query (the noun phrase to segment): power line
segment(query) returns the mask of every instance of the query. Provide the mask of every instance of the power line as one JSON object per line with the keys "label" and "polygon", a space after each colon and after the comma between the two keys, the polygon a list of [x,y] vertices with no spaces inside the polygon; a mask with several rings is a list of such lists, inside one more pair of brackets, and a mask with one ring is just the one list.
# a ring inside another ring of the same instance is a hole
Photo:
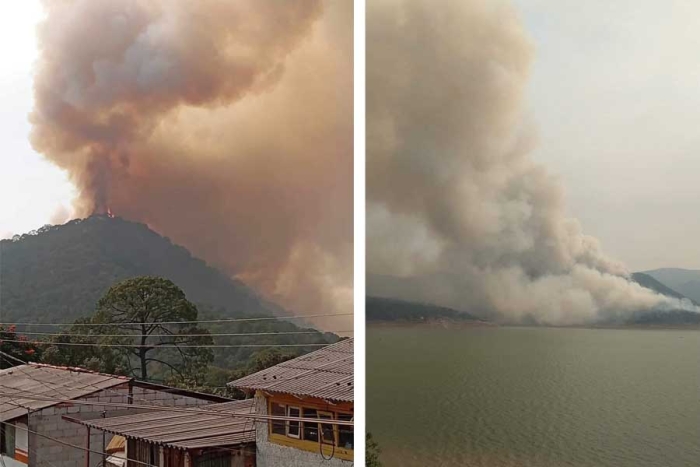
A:
{"label": "power line", "polygon": [[133,322],[109,323],[32,323],[26,322],[0,323],[0,326],[52,326],[56,327],[67,326],[114,326],[137,325],[154,325],[152,324],[165,325],[196,324],[215,323],[249,322],[277,320],[282,321],[321,317],[351,316],[354,313],[336,313],[332,314],[321,314],[290,316],[268,317],[246,318],[232,318],[186,321],[154,322],[141,322],[137,323]]}
{"label": "power line", "polygon": [[[41,381],[33,377],[27,373],[22,370],[21,367],[13,366],[12,368],[20,372],[26,376],[30,379],[38,381],[39,383],[43,385],[50,390],[54,390],[59,394],[64,397],[69,398],[66,394],[62,392],[57,388],[53,388],[48,386],[48,382]],[[0,358],[10,364],[12,360],[25,364],[22,360],[9,354],[5,352],[0,351]]]}
{"label": "power line", "polygon": [[[130,409],[137,408],[146,408],[152,410],[160,410],[172,412],[180,412],[195,413],[211,415],[220,415],[226,417],[234,414],[219,412],[213,409],[206,410],[179,408],[163,406],[155,406],[148,404],[137,404],[110,403],[99,401],[95,402],[81,401],[74,400],[61,393],[58,389],[47,386],[49,383],[38,380],[25,372],[19,367],[12,367],[31,379],[35,380],[46,387],[50,390],[54,390],[67,399],[59,399],[43,397],[43,394],[38,394],[27,391],[18,391],[13,394],[0,393],[0,397],[8,397],[11,401],[15,397],[21,397],[28,400],[45,401],[57,403],[67,403],[81,405],[125,407]],[[252,417],[245,417],[260,421],[258,420],[305,421],[312,423],[314,419],[307,419],[290,417],[268,416],[256,416]],[[0,356],[4,356],[4,359],[9,362],[7,357],[23,364],[22,360],[4,352],[0,351]],[[334,424],[354,426],[352,422],[347,423],[340,422]],[[106,389],[88,384],[91,387],[101,391]],[[1,384],[0,387],[12,390],[14,389]],[[36,364],[31,364],[41,369],[46,367]],[[27,398],[26,394],[36,396]],[[26,407],[16,404],[12,404],[24,408]],[[143,400],[147,402],[151,401]]]}
{"label": "power line", "polygon": [[[26,431],[35,435],[49,439],[61,444],[91,452],[98,453],[106,457],[107,453],[103,452],[92,451],[87,448],[76,446],[66,442],[32,431],[27,426]],[[17,367],[12,367],[29,377],[33,380],[37,381],[49,389],[55,391],[64,397],[68,397],[56,388],[48,386],[49,383],[38,380],[33,378],[21,369]],[[21,360],[4,352],[0,351],[0,357],[9,362],[9,358],[21,362]],[[13,397],[9,397],[10,401],[8,403],[19,408],[30,410],[28,408],[23,406],[17,402],[13,403]],[[157,467],[149,464],[134,460],[134,462],[151,467]],[[12,425],[17,429],[25,429],[15,424]],[[7,425],[5,421],[1,423]]]}
{"label": "power line", "polygon": [[[46,398],[43,394],[38,394],[27,391],[18,391],[14,396],[30,400],[93,406],[129,408],[143,408],[151,410],[182,413],[182,412],[221,416],[226,417],[230,416],[246,418],[253,422],[292,421],[297,421],[309,423],[324,423],[338,425],[338,431],[351,432],[347,430],[342,430],[339,426],[354,426],[354,421],[343,421],[320,419],[310,419],[298,417],[267,416],[259,415],[249,416],[238,414],[219,412],[212,408],[207,410],[195,409],[186,409],[164,406],[150,405],[151,401],[140,398],[134,398],[150,404],[115,403],[79,401],[72,399],[64,394],[56,387],[51,387],[50,383],[41,381],[26,373],[19,367],[12,367],[31,379],[35,380],[50,390],[58,393],[67,399]],[[0,351],[0,358],[9,362],[9,358],[22,364],[26,364],[20,359],[4,352]],[[116,393],[123,397],[123,394],[108,388],[101,388],[88,383],[88,386],[100,391],[107,391]],[[47,368],[42,365],[30,362],[29,365],[42,369]],[[0,393],[0,397],[7,397],[13,400],[13,395]],[[0,384],[1,388],[14,389],[6,386]],[[18,404],[10,404],[25,408]],[[31,394],[36,397],[26,397]],[[71,387],[61,387],[67,389]]]}
{"label": "power line", "polygon": [[[263,332],[241,333],[221,333],[183,334],[148,334],[147,337],[232,337],[255,336],[299,335],[313,335],[322,334],[322,331],[291,331],[289,332]],[[32,332],[21,331],[17,334],[28,335],[60,337],[68,336],[83,337],[136,337],[141,334],[90,334],[70,333],[66,332],[60,333]],[[331,333],[353,333],[353,330],[343,330],[341,331],[323,331]],[[140,331],[135,329],[134,331]]]}
{"label": "power line", "polygon": [[[249,425],[254,431],[256,422],[269,423],[277,421],[294,421],[314,424],[315,423],[321,423],[335,425],[338,433],[353,433],[354,420],[347,422],[323,419],[312,419],[297,417],[263,416],[259,415],[251,416],[247,416],[243,414],[237,414],[217,412],[212,408],[205,411],[203,410],[180,409],[169,407],[134,404],[116,404],[100,402],[90,403],[85,403],[71,399],[59,400],[59,402],[69,403],[81,405],[106,406],[118,406],[133,409],[143,408],[148,410],[152,410],[170,412],[186,412],[199,413],[209,415],[216,415],[246,418],[244,426],[244,431],[249,431]],[[40,434],[27,429],[27,431],[68,446],[105,456],[109,454],[102,451],[96,451],[66,443],[51,437]],[[250,453],[255,451],[250,451],[245,448],[230,448],[221,446],[216,449],[241,453],[246,452]],[[8,357],[21,364],[25,364],[22,360],[18,358],[0,351],[0,356]],[[57,388],[51,388],[48,382],[38,381],[46,386],[50,390],[55,390],[65,397]],[[87,385],[99,390],[114,392],[107,388],[102,388],[92,385]],[[43,365],[32,363],[27,363],[40,369],[46,369]],[[133,460],[133,462],[147,466],[156,467],[143,462]],[[20,404],[9,402],[10,404],[20,408],[26,408]],[[22,396],[18,392],[19,397],[32,400],[30,397]],[[46,400],[48,399],[36,397],[34,400]],[[348,426],[352,429],[343,429],[342,426]],[[135,398],[147,402],[152,402],[145,399]],[[20,368],[14,367],[16,369],[25,374]],[[10,396],[1,393],[0,396]],[[254,406],[257,406],[257,401],[254,401]],[[24,394],[33,394],[25,391]],[[2,358],[9,362],[8,358]],[[1,384],[0,387],[6,387]],[[117,393],[121,396],[124,394]],[[45,461],[53,466],[50,462]]]}
{"label": "power line", "polygon": [[[58,439],[50,436],[39,433],[28,428],[20,427],[17,425],[13,425],[15,429],[19,429],[35,435],[55,442],[72,448],[82,450],[86,452],[97,454],[104,456],[109,456],[109,453],[106,452],[93,450],[85,447],[75,445]],[[129,462],[137,463],[149,467],[157,467],[155,465],[132,459],[128,459]],[[0,423],[7,424],[7,422],[0,422]]]}
{"label": "power line", "polygon": [[45,341],[47,342],[35,341],[0,339],[3,342],[51,346],[56,345],[61,346],[76,346],[99,347],[134,348],[141,348],[148,347],[156,349],[167,348],[257,348],[280,347],[324,347],[333,344],[323,343],[295,344],[245,344],[235,345],[225,344],[181,345],[169,344],[161,345],[157,343],[147,345],[131,344],[114,344],[92,343],[56,342]]}
{"label": "power line", "polygon": [[[30,379],[38,382],[48,389],[56,392],[67,399],[71,399],[58,388],[65,388],[65,386],[61,386],[54,384],[53,388],[50,382],[42,381],[25,372],[18,366],[13,366],[12,369],[19,371]],[[22,365],[28,365],[36,368],[40,370],[49,370],[46,366],[37,363],[29,362],[24,362],[20,359],[4,352],[0,351],[0,358],[10,363],[13,360],[20,363]],[[109,388],[99,387],[92,384],[85,384],[84,382],[80,382],[81,385],[85,385],[98,391],[103,391],[116,394],[121,397],[125,397],[123,393]],[[133,395],[129,395],[130,399],[141,401],[148,403],[152,403],[154,402],[147,399],[135,397]],[[177,388],[169,388],[169,390],[159,390],[162,392],[166,392],[177,391]],[[74,371],[68,371],[69,377],[73,376]],[[168,401],[162,401],[164,405]],[[131,380],[134,378],[128,378]]]}
{"label": "power line", "polygon": [[[46,459],[40,459],[36,449],[32,449],[27,447],[28,454],[35,453],[37,462],[42,462],[47,464],[52,467],[56,467],[56,465]],[[11,424],[7,422],[0,422],[3,426],[10,426],[10,425],[16,429],[18,428],[22,431],[24,429],[14,424]],[[2,462],[3,467],[6,467],[3,456],[0,453],[0,459]],[[26,431],[29,431],[28,427]]]}
{"label": "power line", "polygon": [[[143,409],[162,412],[183,413],[189,413],[229,418],[240,418],[251,419],[262,422],[287,421],[296,421],[310,423],[318,423],[342,426],[354,426],[354,421],[314,418],[263,415],[226,412],[218,411],[212,408],[208,409],[193,409],[135,404],[117,403],[98,401],[93,402],[73,399],[57,399],[26,391],[19,391],[12,393],[8,393],[0,392],[0,397],[6,397],[14,400],[19,398],[31,401],[39,401],[50,402],[56,404],[69,404],[91,406],[113,407],[135,409]],[[0,385],[3,389],[14,389],[3,385]],[[18,403],[18,407],[27,408]]]}

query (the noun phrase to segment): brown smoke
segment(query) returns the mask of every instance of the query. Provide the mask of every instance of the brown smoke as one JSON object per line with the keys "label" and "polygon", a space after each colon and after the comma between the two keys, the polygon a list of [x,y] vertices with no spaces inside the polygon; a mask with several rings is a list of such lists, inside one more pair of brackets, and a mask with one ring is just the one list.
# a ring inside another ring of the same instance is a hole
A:
{"label": "brown smoke", "polygon": [[[273,0],[218,1],[112,0],[45,1],[47,19],[39,28],[40,55],[35,84],[36,106],[31,116],[33,147],[68,172],[81,193],[76,203],[77,217],[111,209],[116,215],[145,223],[215,265],[259,288],[269,297],[298,313],[351,311],[352,267],[352,2],[311,0],[290,3]],[[326,327],[339,327],[336,319]]]}
{"label": "brown smoke", "polygon": [[[583,234],[576,220],[566,218],[563,191],[558,182],[528,155],[534,143],[533,129],[523,117],[522,100],[534,51],[512,7],[502,0],[475,0],[432,2],[416,0],[385,0],[368,2],[367,49],[367,107],[368,273],[368,290],[404,298],[432,302],[461,309],[485,312],[513,322],[531,318],[543,323],[585,323],[631,311],[660,307],[684,307],[629,281],[625,267],[605,256],[595,239]],[[403,276],[409,285],[400,286],[387,276]]]}

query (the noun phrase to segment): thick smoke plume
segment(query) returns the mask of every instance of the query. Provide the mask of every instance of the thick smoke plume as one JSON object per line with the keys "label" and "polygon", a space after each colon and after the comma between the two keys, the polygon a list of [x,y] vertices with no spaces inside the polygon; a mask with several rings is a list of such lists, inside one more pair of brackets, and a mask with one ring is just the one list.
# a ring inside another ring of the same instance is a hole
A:
{"label": "thick smoke plume", "polygon": [[[418,300],[494,315],[510,322],[530,320],[554,324],[573,324],[620,317],[634,310],[688,307],[686,303],[667,299],[630,281],[624,266],[604,255],[595,239],[583,234],[576,220],[566,218],[561,185],[528,155],[534,144],[533,130],[523,115],[523,96],[534,51],[512,7],[500,0],[471,0],[438,3],[415,0],[368,1],[367,121],[368,253],[369,291],[382,290],[400,298]],[[408,278],[399,285],[386,275]]]}
{"label": "thick smoke plume", "polygon": [[[35,149],[68,172],[81,193],[75,207],[78,217],[112,210],[116,215],[142,222],[190,249],[193,253],[249,283],[294,311],[331,313],[352,310],[352,2],[311,0],[284,2],[273,0],[218,1],[112,0],[63,0],[45,2],[47,17],[39,29],[40,56],[37,65],[32,141]],[[338,320],[326,324],[337,329]]]}

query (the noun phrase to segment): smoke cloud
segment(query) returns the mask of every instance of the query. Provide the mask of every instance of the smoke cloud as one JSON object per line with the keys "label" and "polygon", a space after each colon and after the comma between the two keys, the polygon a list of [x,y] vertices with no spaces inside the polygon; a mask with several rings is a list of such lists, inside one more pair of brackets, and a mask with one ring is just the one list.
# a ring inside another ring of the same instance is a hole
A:
{"label": "smoke cloud", "polygon": [[[367,46],[367,132],[368,290],[388,290],[399,299],[420,300],[477,312],[512,322],[531,320],[553,324],[578,324],[619,317],[636,310],[692,307],[687,303],[669,299],[629,281],[625,266],[605,256],[596,240],[583,234],[577,221],[566,217],[563,191],[559,181],[529,157],[536,140],[534,128],[523,113],[523,97],[534,50],[513,8],[506,1],[478,0],[434,3],[408,0],[385,0],[368,3]],[[406,278],[400,287],[386,275]]]}
{"label": "smoke cloud", "polygon": [[[261,290],[268,297],[296,312],[346,312],[352,310],[352,2],[311,0],[290,3],[271,0],[215,1],[109,0],[44,1],[47,17],[38,30],[40,53],[35,81],[35,109],[31,115],[33,147],[69,173],[80,192],[74,208],[78,218],[110,209],[118,216],[143,222],[204,259]],[[338,328],[338,319],[321,325]]]}

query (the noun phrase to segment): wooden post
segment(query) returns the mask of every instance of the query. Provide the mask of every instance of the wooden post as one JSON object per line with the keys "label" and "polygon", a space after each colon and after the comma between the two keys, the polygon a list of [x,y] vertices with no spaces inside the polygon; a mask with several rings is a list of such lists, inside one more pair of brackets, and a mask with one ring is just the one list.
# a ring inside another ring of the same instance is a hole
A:
{"label": "wooden post", "polygon": [[[107,453],[106,452],[106,431],[102,429],[102,444],[103,442],[102,451],[102,467],[106,466]],[[106,418],[106,410],[103,410],[102,415],[102,419]]]}
{"label": "wooden post", "polygon": [[86,453],[86,467],[90,467],[90,442],[91,430],[89,426],[86,426],[87,430]]}

